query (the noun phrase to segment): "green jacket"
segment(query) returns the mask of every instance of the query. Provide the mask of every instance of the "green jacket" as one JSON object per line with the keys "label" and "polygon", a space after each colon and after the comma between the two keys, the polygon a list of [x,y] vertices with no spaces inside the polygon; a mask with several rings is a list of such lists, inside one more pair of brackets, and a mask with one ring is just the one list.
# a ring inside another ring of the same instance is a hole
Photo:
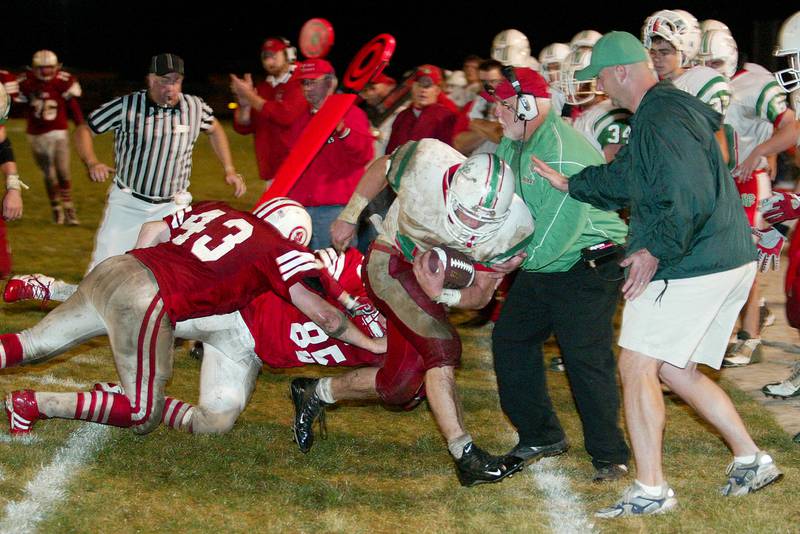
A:
{"label": "green jacket", "polygon": [[720,123],[720,115],[698,99],[676,88],[668,81],[662,81],[648,91],[630,121],[632,128],[628,145],[622,148],[611,164],[587,168],[569,180],[569,195],[604,209],[617,209],[630,206],[630,233],[627,246],[629,254],[644,247],[660,261],[654,279],[688,278],[728,270],[755,260],[756,251],[735,184],[724,162],[714,134]]}
{"label": "green jacket", "polygon": [[551,109],[550,113],[532,136],[524,143],[503,138],[497,150],[497,155],[509,163],[516,176],[516,190],[530,209],[535,225],[533,237],[526,249],[527,257],[522,266],[523,270],[541,272],[566,272],[579,261],[581,249],[610,239],[618,243],[623,243],[628,229],[616,213],[598,209],[552,188],[549,183],[531,169],[531,155],[535,155],[568,177],[591,165],[603,164],[604,159],[582,134],[567,124]]}

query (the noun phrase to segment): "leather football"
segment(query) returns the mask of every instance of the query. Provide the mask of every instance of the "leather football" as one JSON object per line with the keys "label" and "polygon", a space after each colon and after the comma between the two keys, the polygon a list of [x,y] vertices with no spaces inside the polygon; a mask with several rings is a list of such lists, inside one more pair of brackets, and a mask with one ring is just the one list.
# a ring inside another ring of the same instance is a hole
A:
{"label": "leather football", "polygon": [[437,245],[430,249],[432,253],[429,257],[429,269],[433,272],[438,272],[443,266],[444,270],[444,288],[451,289],[460,289],[470,286],[474,280],[475,272],[474,264],[473,260],[463,253],[445,245]]}

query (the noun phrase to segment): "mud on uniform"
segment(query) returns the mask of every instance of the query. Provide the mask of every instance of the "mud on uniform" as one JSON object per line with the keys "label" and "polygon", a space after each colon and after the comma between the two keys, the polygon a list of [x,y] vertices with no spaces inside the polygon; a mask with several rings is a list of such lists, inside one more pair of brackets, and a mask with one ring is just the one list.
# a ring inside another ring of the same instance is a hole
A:
{"label": "mud on uniform", "polygon": [[[79,286],[77,292],[34,327],[19,334],[24,362],[56,355],[85,340],[107,332],[125,396],[111,393],[111,420],[104,407],[78,405],[76,419],[83,410],[98,410],[96,421],[123,426],[138,426],[135,431],[143,433],[151,430],[160,422],[164,399],[164,386],[172,372],[173,325],[178,321],[210,315],[228,313],[244,307],[257,295],[270,290],[288,301],[290,286],[318,275],[313,255],[302,246],[284,239],[275,229],[252,214],[235,210],[220,202],[200,202],[163,219],[169,225],[170,241],[154,247],[133,250],[128,254],[110,258],[96,267]],[[8,340],[2,339],[4,350],[8,350]]]}
{"label": "mud on uniform", "polygon": [[446,244],[466,254],[479,263],[478,268],[489,270],[492,265],[504,262],[525,248],[533,229],[533,222],[528,210],[520,198],[515,196],[511,204],[509,216],[491,240],[478,244],[458,242],[445,231],[447,215],[444,185],[452,178],[452,168],[467,159],[453,148],[437,140],[425,139],[402,144],[391,156],[386,178],[398,196],[389,209],[382,230],[367,255],[367,289],[370,297],[388,320],[388,349],[385,362],[376,378],[376,389],[382,400],[389,404],[404,404],[413,398],[423,383],[425,371],[434,367],[455,366],[460,362],[461,346],[459,336],[447,319],[445,306],[431,301],[418,284],[412,270],[413,257],[438,244]]}

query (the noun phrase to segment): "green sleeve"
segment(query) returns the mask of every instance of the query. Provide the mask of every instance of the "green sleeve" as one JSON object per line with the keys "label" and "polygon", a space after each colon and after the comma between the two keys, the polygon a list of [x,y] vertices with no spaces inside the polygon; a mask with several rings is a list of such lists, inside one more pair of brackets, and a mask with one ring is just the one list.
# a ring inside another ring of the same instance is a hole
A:
{"label": "green sleeve", "polygon": [[629,146],[623,146],[611,163],[587,167],[578,173],[569,178],[569,195],[578,200],[588,203],[600,209],[611,211],[620,209],[630,204],[630,196],[628,182],[630,173],[634,172]]}

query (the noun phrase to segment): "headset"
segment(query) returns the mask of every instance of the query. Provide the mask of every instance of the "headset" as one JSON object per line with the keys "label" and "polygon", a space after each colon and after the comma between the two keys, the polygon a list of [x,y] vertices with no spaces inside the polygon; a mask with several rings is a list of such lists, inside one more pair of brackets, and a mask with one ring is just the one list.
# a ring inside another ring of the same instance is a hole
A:
{"label": "headset", "polygon": [[297,51],[295,47],[291,45],[291,42],[287,38],[280,36],[272,36],[271,39],[280,40],[285,46],[284,50],[286,57],[288,63],[295,63],[297,59]]}
{"label": "headset", "polygon": [[539,113],[535,97],[530,94],[522,92],[521,86],[516,76],[512,66],[506,66],[501,69],[503,75],[511,84],[517,95],[517,104],[515,112],[519,120],[528,121],[532,120],[537,117]]}

